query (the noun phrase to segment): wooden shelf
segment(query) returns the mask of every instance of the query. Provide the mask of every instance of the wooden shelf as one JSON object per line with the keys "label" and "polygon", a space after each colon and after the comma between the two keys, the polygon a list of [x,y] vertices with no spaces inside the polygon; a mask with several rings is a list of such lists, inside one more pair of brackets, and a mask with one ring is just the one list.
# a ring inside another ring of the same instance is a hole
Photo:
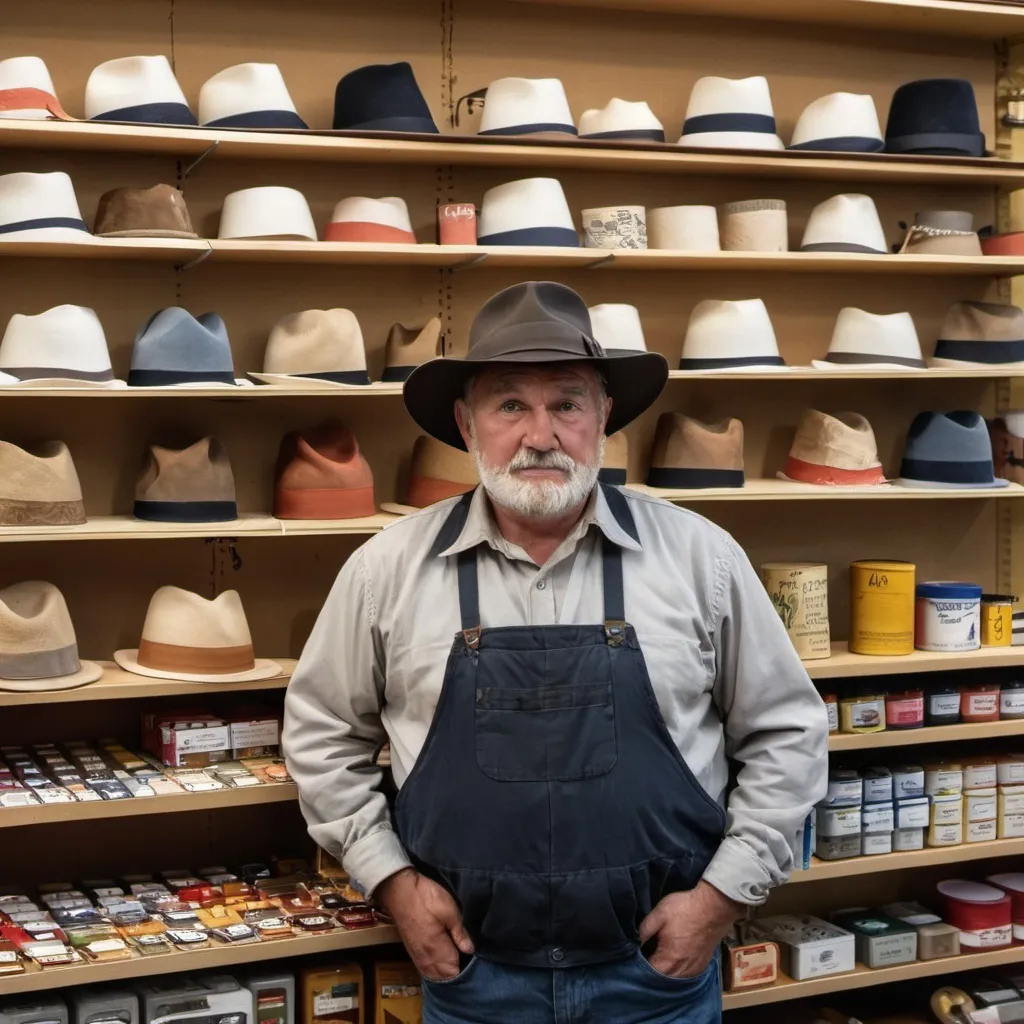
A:
{"label": "wooden shelf", "polygon": [[956,489],[920,488],[885,485],[846,487],[806,484],[776,479],[747,479],[744,488],[669,489],[649,487],[638,483],[626,484],[631,489],[676,503],[687,504],[709,501],[741,502],[745,501],[836,500],[957,500],[992,498],[1024,498],[1024,486],[1012,483],[1002,488]]}
{"label": "wooden shelf", "polygon": [[[354,135],[307,132],[270,132],[26,120],[0,120],[0,148],[15,148],[165,154],[181,158],[197,157],[217,144],[209,159],[291,160],[355,163],[482,166],[553,171],[565,168],[626,173],[687,174],[813,180],[979,185],[1002,185],[1010,189],[1024,186],[1024,165],[993,159],[946,158],[877,154],[843,155],[797,152],[688,151],[669,144],[629,145],[576,141],[493,140],[476,136],[396,138],[370,134]],[[960,4],[973,11],[982,5]],[[827,9],[830,5],[817,3],[816,8]],[[763,0],[746,0],[759,5]]]}
{"label": "wooden shelf", "polygon": [[4,977],[0,981],[0,989],[5,995],[57,989],[86,984],[144,978],[150,976],[227,967],[265,961],[396,943],[401,941],[396,928],[388,926],[377,926],[319,936],[298,936],[286,939],[241,945],[215,943],[211,948],[196,950],[174,950],[165,954],[142,957],[102,964],[83,964],[40,969],[31,964],[24,974]]}
{"label": "wooden shelf", "polygon": [[[275,678],[236,683],[193,683],[144,677],[127,672],[111,661],[97,661],[104,669],[104,675],[96,682],[72,689],[40,692],[0,692],[0,706],[52,705],[56,703],[70,703],[172,696],[204,696],[210,693],[249,693],[259,691],[278,691],[286,688],[296,664],[296,659],[279,658],[274,660],[282,666],[283,674]],[[0,813],[8,809],[0,808]]]}
{"label": "wooden shelf", "polygon": [[669,379],[708,382],[723,380],[737,381],[760,380],[783,382],[800,380],[820,382],[835,380],[875,380],[882,379],[914,381],[948,379],[1005,379],[1024,377],[1024,369],[1007,369],[996,366],[981,368],[967,367],[963,369],[938,368],[898,370],[869,370],[850,367],[834,370],[820,370],[813,367],[795,366],[783,371],[728,371],[709,373],[675,370],[670,370]]}
{"label": "wooden shelf", "polygon": [[[849,653],[846,642],[832,643],[832,654],[831,658],[803,662],[812,679],[852,678],[969,669],[1024,666],[1024,647],[985,647],[966,653],[940,653],[917,651],[905,656],[869,656]],[[849,738],[866,739],[883,734],[866,734]]]}
{"label": "wooden shelf", "polygon": [[93,517],[82,525],[24,527],[0,526],[0,543],[7,542],[91,540],[139,540],[226,537],[278,537],[304,535],[371,535],[403,517],[380,513],[371,517],[340,520],[279,520],[267,515],[245,515],[231,522],[207,523],[161,523],[142,521],[124,515]]}
{"label": "wooden shelf", "polygon": [[905,730],[884,730],[877,733],[855,734],[833,734],[829,739],[829,749],[832,753],[866,749],[885,749],[941,743],[975,741],[993,741],[1010,737],[1024,736],[1024,719],[984,723],[963,723],[954,725]]}
{"label": "wooden shelf", "polygon": [[896,982],[990,968],[1024,962],[1024,946],[1012,946],[1007,948],[978,953],[966,953],[959,956],[872,970],[859,964],[855,971],[797,982],[787,978],[772,986],[739,993],[726,993],[723,997],[723,1009],[731,1010],[807,998],[814,998],[830,993],[864,988]]}
{"label": "wooden shelf", "polygon": [[1003,4],[959,0],[829,0],[825,3],[815,0],[702,0],[519,0],[523,2],[549,6],[565,6],[698,15],[710,15],[733,19],[748,19],[824,25],[995,40],[1024,31],[1024,10]]}
{"label": "wooden shelf", "polygon": [[948,847],[928,848],[919,851],[897,852],[891,854],[859,857],[835,861],[821,861],[814,857],[808,870],[794,872],[789,884],[795,884],[842,878],[848,878],[891,871],[948,864],[959,864],[973,861],[1024,855],[1024,839],[1014,838]]}
{"label": "wooden shelf", "polygon": [[562,268],[723,272],[850,273],[1000,278],[1024,274],[1024,256],[995,256],[965,257],[904,254],[828,253],[689,252],[666,250],[639,251],[537,246],[444,246],[433,244],[351,243],[316,241],[113,239],[91,238],[80,242],[0,241],[0,256],[105,260],[140,259],[185,265],[188,261],[226,263],[424,266],[436,268]]}

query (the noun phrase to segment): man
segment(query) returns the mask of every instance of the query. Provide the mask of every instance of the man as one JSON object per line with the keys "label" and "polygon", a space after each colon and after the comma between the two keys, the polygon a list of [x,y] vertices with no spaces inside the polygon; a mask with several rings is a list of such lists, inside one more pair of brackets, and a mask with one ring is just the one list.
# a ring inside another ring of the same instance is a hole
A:
{"label": "man", "polygon": [[[785,880],[792,866],[791,844],[809,809],[825,792],[827,728],[823,707],[749,561],[728,534],[693,513],[638,493],[597,485],[605,434],[619,430],[653,404],[667,379],[666,361],[656,353],[607,358],[592,337],[587,305],[565,285],[536,281],[506,289],[484,304],[472,326],[468,360],[438,359],[416,368],[404,387],[407,408],[418,425],[436,438],[473,453],[482,486],[397,522],[352,554],[338,577],[288,688],[284,743],[310,832],[392,916],[424,980],[424,1024],[712,1024],[722,1017],[717,948],[733,922]],[[381,791],[373,754],[387,738],[399,792],[393,813]],[[739,771],[726,801],[729,758]]]}

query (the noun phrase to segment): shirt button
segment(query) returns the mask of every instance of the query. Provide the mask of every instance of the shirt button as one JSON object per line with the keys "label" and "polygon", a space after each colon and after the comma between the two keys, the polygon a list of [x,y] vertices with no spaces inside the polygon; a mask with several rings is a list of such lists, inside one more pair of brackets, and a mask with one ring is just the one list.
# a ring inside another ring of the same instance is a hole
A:
{"label": "shirt button", "polygon": [[559,947],[554,947],[549,953],[550,960],[557,963],[565,959],[565,953],[563,949]]}
{"label": "shirt button", "polygon": [[542,579],[537,582],[536,587],[539,590],[544,590],[546,587],[546,581]]}

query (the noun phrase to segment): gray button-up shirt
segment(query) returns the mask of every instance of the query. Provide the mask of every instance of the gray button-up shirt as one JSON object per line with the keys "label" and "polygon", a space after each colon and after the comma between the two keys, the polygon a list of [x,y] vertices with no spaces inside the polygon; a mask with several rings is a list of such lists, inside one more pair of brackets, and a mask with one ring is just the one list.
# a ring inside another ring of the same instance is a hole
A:
{"label": "gray button-up shirt", "polygon": [[[601,533],[622,549],[626,616],[635,629],[666,728],[701,786],[727,809],[726,835],[703,878],[737,902],[759,904],[790,875],[794,837],[814,804],[824,796],[827,782],[827,721],[824,708],[749,560],[729,535],[694,512],[624,489],[637,528],[639,542],[620,527],[598,488],[575,529],[542,567],[500,534],[484,491],[478,488],[459,539],[440,554],[430,549],[456,498],[431,507],[394,524],[359,548],[345,563],[315,625],[287,691],[283,744],[311,836],[368,892],[410,862],[394,830],[373,756],[387,738],[396,782],[401,787],[414,765],[435,712],[454,635],[461,629],[455,553],[476,546],[482,627],[602,623]],[[738,770],[733,788],[728,789],[728,758]]]}

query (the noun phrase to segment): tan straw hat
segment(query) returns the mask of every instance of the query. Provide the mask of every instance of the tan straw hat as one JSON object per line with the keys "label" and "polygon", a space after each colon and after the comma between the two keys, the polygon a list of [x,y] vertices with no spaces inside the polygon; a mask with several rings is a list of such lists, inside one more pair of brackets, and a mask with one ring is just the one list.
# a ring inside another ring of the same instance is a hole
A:
{"label": "tan straw hat", "polygon": [[404,503],[384,502],[381,506],[382,511],[402,515],[409,514],[429,505],[467,492],[473,489],[479,482],[474,460],[467,452],[452,447],[428,435],[420,435],[414,445]]}
{"label": "tan straw hat", "polygon": [[262,383],[314,390],[332,389],[369,385],[363,335],[357,316],[347,308],[334,308],[329,310],[312,309],[290,314],[280,319],[271,330],[265,354],[263,372],[249,372],[249,376]]}
{"label": "tan straw hat", "polygon": [[441,321],[439,317],[433,317],[422,327],[408,327],[396,322],[391,326],[386,344],[385,365],[382,381],[387,383],[404,382],[416,367],[430,360],[443,355]]}
{"label": "tan straw hat", "polygon": [[172,586],[163,586],[153,594],[146,616],[138,649],[115,651],[114,660],[125,670],[142,676],[197,682],[243,682],[275,677],[281,674],[281,667],[273,661],[254,658],[251,636],[239,594],[233,590],[225,591],[213,600],[208,600],[195,593]]}
{"label": "tan straw hat", "polygon": [[865,417],[857,413],[843,412],[831,415],[810,408],[804,414],[798,427],[784,471],[779,474],[780,478],[809,484],[851,486],[885,484],[885,477],[878,455],[876,440],[870,424]]}
{"label": "tan straw hat", "polygon": [[620,486],[624,485],[627,481],[628,457],[628,440],[625,432],[619,431],[606,438],[605,445],[603,463],[598,476],[599,482]]}
{"label": "tan straw hat", "polygon": [[234,479],[226,452],[219,441],[211,437],[206,437],[183,449],[173,449],[154,444],[149,446],[142,471],[137,483],[133,515],[142,520],[168,522],[217,522],[237,519]]}
{"label": "tan straw hat", "polygon": [[63,595],[52,583],[38,581],[27,581],[0,589],[0,691],[40,692],[70,689],[93,682],[101,677],[103,668],[92,662],[80,661],[74,629]]}
{"label": "tan straw hat", "polygon": [[86,521],[80,483],[67,445],[60,441],[49,441],[24,448],[0,440],[0,526],[56,526],[82,524]]}
{"label": "tan straw hat", "polygon": [[740,488],[744,486],[744,436],[742,423],[734,418],[708,424],[679,413],[665,413],[659,417],[647,480],[648,486],[669,489]]}

